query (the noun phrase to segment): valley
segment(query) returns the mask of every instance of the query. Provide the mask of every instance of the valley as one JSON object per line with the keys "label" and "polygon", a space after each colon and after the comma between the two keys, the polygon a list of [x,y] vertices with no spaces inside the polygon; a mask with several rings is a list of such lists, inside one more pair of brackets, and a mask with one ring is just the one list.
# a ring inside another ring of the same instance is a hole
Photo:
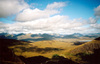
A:
{"label": "valley", "polygon": [[[7,40],[7,36],[2,38],[0,38],[0,44],[1,46],[2,48],[0,48],[2,50],[3,48],[2,46],[9,48],[8,49],[12,50],[15,55],[17,56],[27,64],[30,64],[34,62],[29,63],[27,60],[30,58],[30,62],[34,57],[35,60],[35,57],[39,57],[43,56],[41,57],[46,58],[50,59],[47,61],[51,60],[50,62],[52,61],[56,63],[58,60],[59,62],[62,57],[64,61],[64,58],[70,61],[71,59],[71,62],[75,62],[76,64],[80,63],[78,64],[83,64],[89,61],[93,61],[89,59],[91,58],[87,56],[90,55],[88,56],[93,56],[93,58],[96,53],[97,52],[99,53],[99,51],[94,51],[97,50],[99,50],[100,48],[100,37],[95,39],[96,38],[82,37],[84,36],[77,38],[66,38],[66,39],[64,38],[51,36],[47,34],[45,34],[45,36],[42,35],[37,37],[41,38],[39,37],[44,38],[44,40],[38,41],[33,41],[34,39],[31,41],[27,40],[29,41],[19,40],[20,39],[16,40],[12,38],[8,39]],[[25,34],[23,38],[23,39],[27,38],[25,39],[29,38],[29,36],[27,37]],[[88,57],[88,61],[83,59],[86,57],[84,56]],[[57,56],[57,57],[54,61],[53,58],[54,57]],[[39,38],[36,38],[36,34],[34,38],[37,39]],[[19,36],[16,37],[23,37],[19,35]],[[33,37],[32,35],[31,39]],[[99,58],[98,54],[97,55]],[[5,59],[0,59],[3,60]],[[6,62],[5,60],[4,62]],[[94,62],[96,62],[95,60]],[[6,43],[6,46],[5,45]],[[57,59],[58,58],[60,59]]]}

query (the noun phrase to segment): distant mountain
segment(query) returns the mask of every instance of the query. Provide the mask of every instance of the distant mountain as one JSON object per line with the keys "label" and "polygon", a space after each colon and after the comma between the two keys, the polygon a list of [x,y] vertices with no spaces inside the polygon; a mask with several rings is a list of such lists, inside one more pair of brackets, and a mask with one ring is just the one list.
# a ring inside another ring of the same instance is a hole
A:
{"label": "distant mountain", "polygon": [[66,35],[62,38],[79,38],[77,36],[71,35]]}
{"label": "distant mountain", "polygon": [[82,37],[84,35],[79,33],[73,33],[75,34],[71,34],[77,37]]}
{"label": "distant mountain", "polygon": [[12,34],[4,33],[0,33],[0,38],[5,39],[17,39],[18,36],[25,35],[24,33],[16,34]]}
{"label": "distant mountain", "polygon": [[48,33],[40,34],[30,34],[32,33],[26,34],[22,33],[18,34],[12,34],[4,33],[0,33],[0,38],[7,39],[15,39],[25,41],[36,41],[49,40],[53,40],[57,38],[66,39],[78,38],[82,37],[95,38],[100,37],[100,33],[96,33],[86,34],[75,33],[67,35],[65,34],[66,35],[62,34],[64,35],[60,34],[46,34]]}
{"label": "distant mountain", "polygon": [[100,37],[100,33],[92,33],[84,35],[84,37],[95,38],[96,38]]}
{"label": "distant mountain", "polygon": [[48,34],[31,34],[30,37],[27,38],[27,37],[24,39],[20,39],[18,40],[29,41],[37,41],[48,40],[52,40],[55,36]]}

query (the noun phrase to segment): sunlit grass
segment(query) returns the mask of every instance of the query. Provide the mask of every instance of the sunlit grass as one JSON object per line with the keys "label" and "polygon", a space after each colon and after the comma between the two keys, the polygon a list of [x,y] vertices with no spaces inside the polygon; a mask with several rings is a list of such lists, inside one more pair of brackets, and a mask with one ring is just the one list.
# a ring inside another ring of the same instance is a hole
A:
{"label": "sunlit grass", "polygon": [[94,53],[92,52],[95,48],[96,49],[100,48],[100,41],[94,40],[90,42],[88,42],[86,43],[78,46],[74,48],[69,50],[69,53],[75,54],[80,53]]}
{"label": "sunlit grass", "polygon": [[[53,56],[51,55],[57,54],[67,57],[65,56],[66,52],[67,51],[72,48],[76,47],[76,46],[72,44],[74,43],[69,43],[63,42],[52,40],[44,40],[46,41],[41,41],[30,43],[26,45],[17,45],[9,47],[10,49],[11,47],[14,51],[16,55],[21,56],[19,55],[26,57],[39,56],[39,55],[51,58]],[[23,53],[23,49],[22,51],[20,47],[28,48],[33,47],[44,48],[48,47],[53,48],[63,49],[64,50],[53,51],[55,50],[45,52],[45,51],[38,52],[32,51],[28,51],[28,50],[24,52]],[[44,52],[46,53],[43,53]]]}
{"label": "sunlit grass", "polygon": [[[85,61],[81,61],[83,60],[78,56],[75,56],[75,54],[82,53],[86,54],[90,54],[91,53],[92,54],[94,49],[96,49],[100,48],[100,41],[94,40],[90,42],[85,43],[81,45],[74,45],[73,43],[69,43],[53,40],[44,40],[46,41],[41,41],[30,43],[29,42],[26,46],[26,44],[21,45],[17,45],[9,47],[10,48],[12,48],[17,56],[23,56],[27,58],[27,57],[42,56],[50,58],[55,54],[57,54],[64,57],[72,60],[79,63],[83,62]],[[48,47],[51,48],[56,48],[59,50],[56,51],[54,50],[48,51],[49,50],[45,51],[44,49]],[[38,48],[43,49],[43,50],[38,52],[36,51],[28,51],[31,50],[27,48],[30,48],[36,50]],[[23,47],[25,50],[26,51],[23,51]],[[34,48],[35,46],[37,48]],[[31,48],[32,46],[33,48]],[[60,50],[61,49],[63,50]]]}

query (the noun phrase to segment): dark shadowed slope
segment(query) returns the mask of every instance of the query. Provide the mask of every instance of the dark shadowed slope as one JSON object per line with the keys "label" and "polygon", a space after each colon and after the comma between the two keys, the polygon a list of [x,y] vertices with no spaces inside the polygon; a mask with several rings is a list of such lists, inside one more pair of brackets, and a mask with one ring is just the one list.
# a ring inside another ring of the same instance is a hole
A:
{"label": "dark shadowed slope", "polygon": [[22,56],[19,56],[20,59],[26,63],[24,64],[39,64],[47,62],[46,61],[50,60],[50,59],[42,56],[38,56],[26,58]]}
{"label": "dark shadowed slope", "polygon": [[25,58],[21,56],[20,57],[25,63],[26,64],[79,64],[77,63],[76,63],[71,60],[58,55],[54,56],[50,59],[42,56],[38,56],[27,58]]}
{"label": "dark shadowed slope", "polygon": [[6,39],[0,39],[0,64],[23,64],[25,63],[21,61],[13,52],[13,51],[8,48],[8,46],[13,45],[14,45],[14,42],[20,42],[16,40]]}
{"label": "dark shadowed slope", "polygon": [[[94,49],[93,54],[89,54],[79,53],[75,55],[78,56],[81,58],[82,61],[88,62],[86,63],[85,64],[100,64],[100,49]],[[80,64],[84,64],[84,63],[82,63]]]}
{"label": "dark shadowed slope", "polygon": [[100,37],[99,37],[94,40],[100,40]]}

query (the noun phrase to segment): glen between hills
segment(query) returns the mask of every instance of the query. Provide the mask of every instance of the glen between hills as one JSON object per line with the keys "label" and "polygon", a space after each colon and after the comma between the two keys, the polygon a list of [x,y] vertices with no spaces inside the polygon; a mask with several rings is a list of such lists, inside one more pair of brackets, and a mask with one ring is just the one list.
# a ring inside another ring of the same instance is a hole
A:
{"label": "glen between hills", "polygon": [[9,48],[13,49],[13,51],[14,51],[16,55],[21,56],[19,55],[26,57],[39,56],[39,55],[51,58],[54,54],[64,55],[62,56],[66,55],[64,53],[68,50],[76,46],[77,45],[72,44],[74,43],[69,43],[63,42],[52,40],[46,40],[44,41],[40,41],[31,43],[23,42],[23,45],[18,45],[10,46]]}
{"label": "glen between hills", "polygon": [[[100,60],[99,62],[100,56],[100,37],[98,38],[96,38],[96,39],[89,42],[83,43],[79,45],[75,45],[74,43],[68,42],[64,42],[53,40],[48,40],[33,42],[33,43],[22,41],[10,39],[0,39],[0,53],[1,53],[0,56],[2,56],[0,60],[5,62],[5,63],[9,61],[12,62],[14,62],[18,64],[17,62],[29,64],[34,64],[36,63],[32,63],[36,61],[33,60],[31,63],[29,63],[30,59],[32,60],[34,56],[36,59],[39,55],[39,57],[44,56],[41,58],[45,57],[49,59],[45,61],[42,63],[47,64],[46,62],[50,62],[52,63],[50,64],[54,64],[51,62],[54,62],[56,64],[58,64],[63,61],[64,62],[63,64],[66,64],[67,61],[68,63],[67,64],[70,64],[69,63],[71,64],[79,64],[77,63],[82,64],[100,64]],[[9,52],[5,51],[1,51],[2,50],[4,49],[2,48],[8,48],[6,49],[10,48],[8,49],[13,50],[12,54],[14,51],[13,57],[14,55],[21,56],[17,58],[20,59],[16,61],[16,62],[11,60],[7,60],[6,56],[7,57],[8,56],[9,58],[9,55],[5,54],[6,55],[1,54],[5,52],[8,53],[10,52],[8,51]],[[39,63],[35,62],[37,63],[35,64],[42,64],[41,63],[41,62]],[[71,63],[69,61],[71,60],[72,63]],[[24,61],[23,59],[24,57]],[[28,59],[29,61],[27,61]],[[62,59],[63,57],[63,60]],[[73,63],[74,62],[76,63]]]}

